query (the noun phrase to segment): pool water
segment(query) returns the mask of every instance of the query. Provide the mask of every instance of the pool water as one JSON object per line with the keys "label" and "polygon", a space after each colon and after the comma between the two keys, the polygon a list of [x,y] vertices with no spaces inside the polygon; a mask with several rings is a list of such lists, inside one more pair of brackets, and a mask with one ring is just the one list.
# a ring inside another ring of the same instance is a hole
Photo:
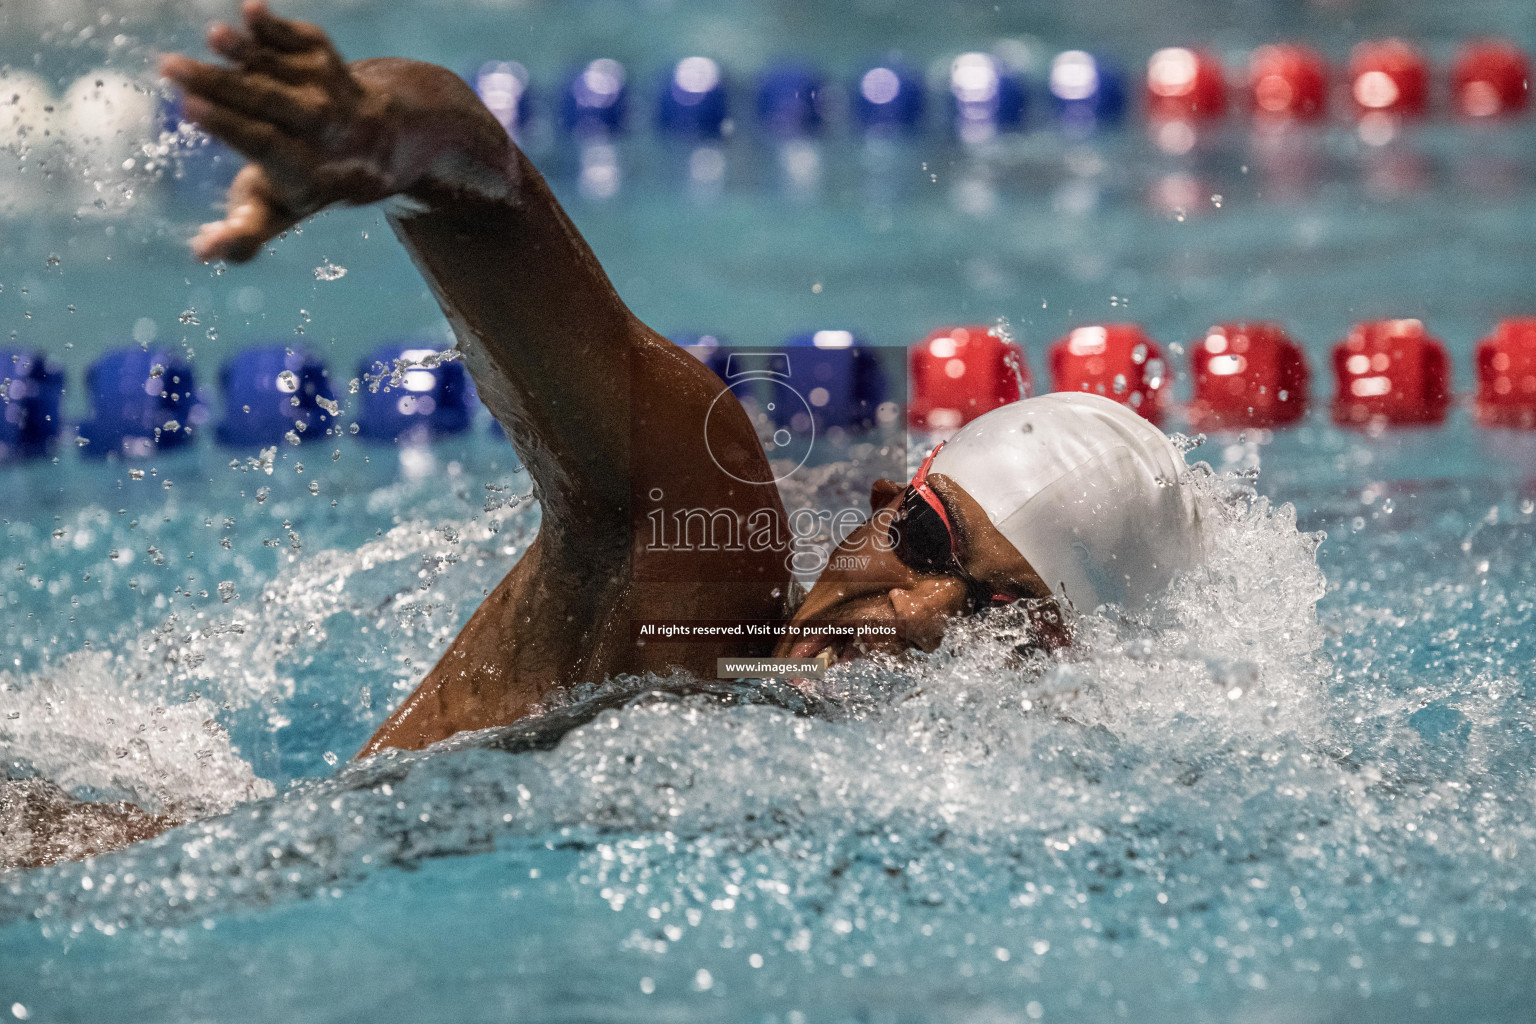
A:
{"label": "pool water", "polygon": [[[1529,1020],[1536,991],[1536,747],[1531,639],[1536,608],[1536,435],[1479,429],[1460,405],[1444,427],[1367,435],[1327,423],[1326,350],[1359,318],[1420,315],[1450,347],[1465,392],[1472,345],[1499,317],[1529,311],[1536,205],[1527,124],[1480,132],[1440,121],[1376,147],[1336,123],[1303,140],[1317,159],[1297,176],[1261,162],[1263,143],[1237,118],[1180,158],[1157,151],[1140,128],[1074,141],[1045,129],[979,155],[929,135],[898,147],[829,138],[816,190],[785,189],[772,154],[744,132],[726,142],[726,180],[703,192],[677,179],[677,154],[638,131],[618,195],[584,198],[557,142],[539,155],[624,297],[659,330],[714,330],[749,345],[828,325],[901,347],[942,323],[1005,320],[1041,376],[1044,346],[1076,322],[1134,318],[1168,346],[1229,318],[1279,318],[1309,350],[1316,410],[1294,430],[1211,436],[1188,454],[1209,528],[1210,562],[1141,621],[1088,620],[1071,652],[1019,658],[1015,612],[954,628],[940,652],[902,665],[851,663],[832,672],[833,697],[814,709],[783,693],[670,678],[597,682],[549,719],[456,741],[433,753],[347,761],[534,537],[540,515],[514,451],[487,427],[419,449],[368,445],[347,434],[271,453],[195,445],[134,463],[87,463],[69,443],[52,459],[0,468],[6,571],[0,585],[0,745],[9,778],[46,777],[78,795],[129,799],[200,818],[157,839],[90,861],[0,875],[0,1012],[30,1020],[1235,1020]],[[381,339],[448,340],[443,322],[376,211],[334,212],[247,268],[195,267],[179,251],[196,206],[149,182],[124,210],[74,215],[66,197],[5,224],[0,318],[68,367],[72,417],[86,413],[79,375],[94,354],[133,338],[188,348],[209,387],[225,354],[252,343],[300,339],[320,349],[341,382]],[[846,39],[903,45],[921,59],[1028,31],[1055,47],[1104,42],[1133,62],[1184,31],[1238,48],[1285,35],[1347,42],[1399,30],[1439,49],[1488,29],[1536,40],[1528,9],[1304,5],[1118,10],[960,7],[952,19],[874,4],[836,15],[807,7],[587,4],[574,9],[467,6],[438,22],[372,3],[321,8],[349,53],[399,52],[467,65],[485,37],[544,77],[598,51],[653,69],[678,50],[705,47],[745,69],[785,50],[851,69]],[[40,9],[13,59],[71,75],[189,40],[155,11],[123,8],[122,44],[59,28]],[[785,487],[792,504],[826,497],[809,477]]]}

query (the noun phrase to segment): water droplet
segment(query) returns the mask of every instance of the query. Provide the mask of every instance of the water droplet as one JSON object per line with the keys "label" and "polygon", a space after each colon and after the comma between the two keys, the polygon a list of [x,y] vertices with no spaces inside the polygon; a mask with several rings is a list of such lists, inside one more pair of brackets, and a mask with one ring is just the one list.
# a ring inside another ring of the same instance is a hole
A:
{"label": "water droplet", "polygon": [[227,580],[218,583],[217,590],[222,601],[226,603],[233,599],[236,596],[235,585],[232,581]]}
{"label": "water droplet", "polygon": [[317,280],[324,281],[333,281],[345,276],[348,270],[327,260],[314,269],[314,275]]}

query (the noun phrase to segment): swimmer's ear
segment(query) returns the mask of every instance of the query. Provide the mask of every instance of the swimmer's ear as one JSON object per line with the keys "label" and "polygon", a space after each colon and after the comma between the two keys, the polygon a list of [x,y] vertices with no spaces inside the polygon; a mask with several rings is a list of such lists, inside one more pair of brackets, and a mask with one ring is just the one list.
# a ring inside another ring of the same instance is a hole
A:
{"label": "swimmer's ear", "polygon": [[872,511],[877,510],[888,504],[903,493],[905,489],[903,485],[887,479],[882,478],[876,480],[871,487],[870,498],[870,507]]}

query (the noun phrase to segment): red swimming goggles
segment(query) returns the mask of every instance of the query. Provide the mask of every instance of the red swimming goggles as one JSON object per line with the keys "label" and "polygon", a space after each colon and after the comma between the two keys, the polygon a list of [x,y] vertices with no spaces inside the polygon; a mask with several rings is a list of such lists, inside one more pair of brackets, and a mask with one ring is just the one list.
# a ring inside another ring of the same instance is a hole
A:
{"label": "red swimming goggles", "polygon": [[901,562],[920,574],[954,576],[965,582],[972,602],[979,607],[1010,602],[1014,598],[996,593],[968,573],[961,562],[959,542],[945,506],[927,480],[934,459],[943,446],[942,441],[926,457],[905,492],[898,513],[888,529],[892,551]]}

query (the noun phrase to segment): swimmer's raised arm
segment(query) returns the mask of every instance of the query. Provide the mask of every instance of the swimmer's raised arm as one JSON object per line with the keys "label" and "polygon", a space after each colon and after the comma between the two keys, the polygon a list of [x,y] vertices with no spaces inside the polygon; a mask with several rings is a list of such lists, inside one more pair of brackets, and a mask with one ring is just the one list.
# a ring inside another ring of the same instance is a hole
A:
{"label": "swimmer's raised arm", "polygon": [[[390,218],[447,313],[483,400],[508,428],[535,480],[547,513],[562,529],[612,541],[626,513],[630,487],[629,359],[637,346],[665,344],[627,309],[538,173],[468,86],[444,67],[402,59],[375,59],[346,64],[319,27],[275,17],[259,2],[247,2],[241,26],[215,25],[208,44],[230,63],[221,66],[174,55],[163,60],[162,73],[185,91],[185,115],[251,159],[231,187],[225,219],[204,226],[191,244],[201,259],[248,260],[279,233],[327,206],[393,200]],[[705,389],[710,380],[689,370],[677,382],[686,393],[691,376]]]}
{"label": "swimmer's raised arm", "polygon": [[684,645],[636,644],[630,624],[642,618],[762,620],[781,614],[789,582],[786,534],[775,529],[768,544],[682,552],[652,540],[645,516],[663,496],[677,509],[702,516],[784,516],[765,454],[746,415],[710,369],[645,326],[630,312],[539,174],[466,83],[444,68],[399,58],[344,62],[320,28],[278,18],[255,0],[244,4],[241,27],[214,26],[207,39],[226,66],[168,56],[161,71],[185,92],[184,114],[251,159],[231,187],[227,215],[199,231],[192,248],[203,259],[247,260],[277,234],[327,206],[391,200],[390,220],[447,314],[481,398],[504,425],[533,479],[543,512],[539,536],[499,587],[488,596],[413,695],[393,711],[363,753],[387,747],[419,748],[459,731],[511,723],[564,686],[625,674],[685,669],[712,673],[716,656],[755,651],[760,641]]}

